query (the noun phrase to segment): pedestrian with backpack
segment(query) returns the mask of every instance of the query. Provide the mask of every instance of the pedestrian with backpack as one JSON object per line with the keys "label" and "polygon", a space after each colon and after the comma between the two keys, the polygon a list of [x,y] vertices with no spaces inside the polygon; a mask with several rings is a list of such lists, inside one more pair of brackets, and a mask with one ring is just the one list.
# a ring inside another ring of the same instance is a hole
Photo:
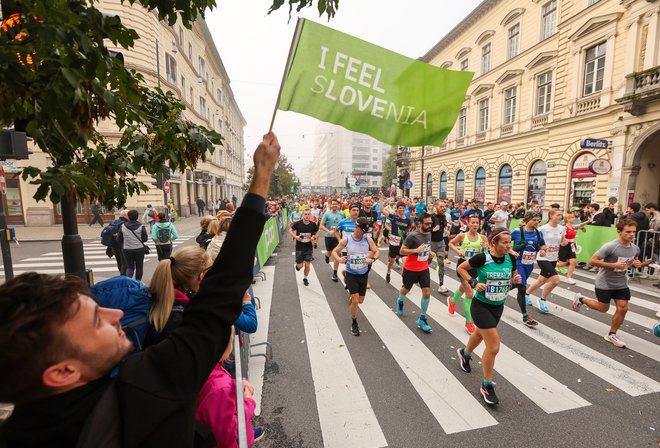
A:
{"label": "pedestrian with backpack", "polygon": [[146,209],[142,217],[142,222],[146,224],[147,223],[148,223],[150,227],[149,226],[150,232],[155,222],[157,222],[157,211],[153,208],[151,204],[148,204]]}
{"label": "pedestrian with backpack", "polygon": [[173,223],[167,221],[165,214],[162,212],[158,214],[159,220],[152,228],[151,235],[152,239],[155,243],[159,262],[160,261],[171,256],[173,244],[171,243],[179,237]]}
{"label": "pedestrian with backpack", "polygon": [[0,402],[15,404],[13,412],[0,429],[0,446],[91,447],[155,448],[165,447],[192,448],[195,434],[195,415],[198,396],[229,342],[231,326],[240,314],[243,297],[253,278],[254,255],[266,221],[263,211],[273,169],[280,155],[280,146],[274,134],[268,132],[254,154],[254,176],[223,245],[225,249],[205,274],[195,298],[189,302],[181,324],[166,341],[129,356],[134,347],[120,326],[121,311],[99,307],[90,296],[87,282],[76,276],[65,277],[31,272],[19,275],[0,286],[0,390]]}
{"label": "pedestrian with backpack", "polygon": [[128,222],[128,210],[121,210],[120,216],[102,230],[101,235],[101,244],[107,247],[106,254],[110,257],[114,256],[116,261],[120,276],[126,274],[126,262],[122,247],[122,243],[117,239],[123,225]]}
{"label": "pedestrian with backpack", "polygon": [[124,256],[126,263],[126,277],[133,277],[134,274],[136,280],[140,281],[143,275],[144,257],[148,250],[148,246],[144,244],[148,239],[148,235],[145,226],[137,221],[139,215],[137,210],[131,210],[127,212],[128,222],[121,226],[121,230],[118,234],[117,239],[122,245]]}

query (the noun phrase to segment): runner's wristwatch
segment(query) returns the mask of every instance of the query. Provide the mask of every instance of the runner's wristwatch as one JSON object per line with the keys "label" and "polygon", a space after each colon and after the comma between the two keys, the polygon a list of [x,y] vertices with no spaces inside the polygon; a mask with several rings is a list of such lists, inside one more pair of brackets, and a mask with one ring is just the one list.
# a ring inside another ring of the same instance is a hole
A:
{"label": "runner's wristwatch", "polygon": [[473,288],[475,288],[478,283],[478,280],[474,278],[471,278],[468,282],[469,285]]}

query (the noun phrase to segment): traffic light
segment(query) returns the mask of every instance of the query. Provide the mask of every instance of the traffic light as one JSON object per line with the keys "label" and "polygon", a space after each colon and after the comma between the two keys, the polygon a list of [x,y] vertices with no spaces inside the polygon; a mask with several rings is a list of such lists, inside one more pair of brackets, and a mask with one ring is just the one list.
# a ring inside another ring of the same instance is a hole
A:
{"label": "traffic light", "polygon": [[155,179],[155,181],[150,183],[154,186],[157,188],[162,190],[164,187],[164,177],[163,173],[159,173],[155,175],[150,176]]}
{"label": "traffic light", "polygon": [[0,135],[0,160],[14,159],[15,160],[24,160],[28,159],[28,154],[27,137],[25,132],[20,132],[15,129],[11,130],[4,129]]}
{"label": "traffic light", "polygon": [[404,189],[406,180],[406,175],[404,174],[400,174],[398,177],[398,183],[399,189]]}

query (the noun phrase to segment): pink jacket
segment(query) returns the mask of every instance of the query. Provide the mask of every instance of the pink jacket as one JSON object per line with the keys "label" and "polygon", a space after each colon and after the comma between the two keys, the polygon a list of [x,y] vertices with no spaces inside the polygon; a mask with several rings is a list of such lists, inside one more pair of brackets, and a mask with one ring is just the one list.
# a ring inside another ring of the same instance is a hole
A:
{"label": "pink jacket", "polygon": [[[197,399],[197,405],[196,418],[210,428],[214,435],[218,448],[238,448],[238,428],[235,379],[220,365],[216,365],[200,392]],[[256,405],[254,399],[245,397],[244,405],[248,444],[252,447],[254,440],[253,427],[251,421]]]}

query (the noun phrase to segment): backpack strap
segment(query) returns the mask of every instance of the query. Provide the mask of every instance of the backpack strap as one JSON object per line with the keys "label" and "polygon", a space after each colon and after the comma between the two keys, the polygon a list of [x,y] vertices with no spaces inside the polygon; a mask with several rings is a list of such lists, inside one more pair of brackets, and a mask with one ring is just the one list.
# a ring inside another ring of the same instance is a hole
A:
{"label": "backpack strap", "polygon": [[121,425],[120,421],[121,417],[117,395],[115,381],[111,381],[87,419],[84,425],[75,448],[93,447],[98,448],[121,448]]}

